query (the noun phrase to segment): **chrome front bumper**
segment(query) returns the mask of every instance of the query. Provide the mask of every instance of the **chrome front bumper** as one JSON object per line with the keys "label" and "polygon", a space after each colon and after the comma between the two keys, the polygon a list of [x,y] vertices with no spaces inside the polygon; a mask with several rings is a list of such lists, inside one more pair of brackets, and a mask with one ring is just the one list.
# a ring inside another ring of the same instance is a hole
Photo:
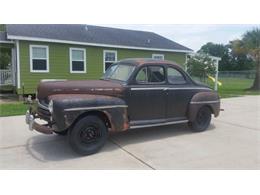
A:
{"label": "chrome front bumper", "polygon": [[51,134],[53,133],[53,129],[46,125],[42,125],[37,123],[35,120],[34,116],[31,114],[29,110],[27,110],[25,117],[25,121],[27,125],[28,123],[29,129],[30,130],[32,131],[35,130],[41,133],[47,134]]}

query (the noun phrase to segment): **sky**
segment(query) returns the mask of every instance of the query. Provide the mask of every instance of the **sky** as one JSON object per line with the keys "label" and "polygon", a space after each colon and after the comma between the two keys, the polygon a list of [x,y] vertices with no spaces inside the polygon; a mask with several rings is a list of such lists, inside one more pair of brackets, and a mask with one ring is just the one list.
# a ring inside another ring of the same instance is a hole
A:
{"label": "sky", "polygon": [[183,45],[190,48],[195,51],[199,50],[201,46],[208,42],[227,44],[232,40],[241,38],[243,34],[247,31],[252,29],[256,27],[260,28],[260,24],[254,25],[245,24],[235,25],[208,25],[200,24],[202,25],[192,24],[184,24],[186,25],[178,24],[137,24],[104,24],[103,26],[119,28],[136,30],[151,31],[161,35],[167,38]]}

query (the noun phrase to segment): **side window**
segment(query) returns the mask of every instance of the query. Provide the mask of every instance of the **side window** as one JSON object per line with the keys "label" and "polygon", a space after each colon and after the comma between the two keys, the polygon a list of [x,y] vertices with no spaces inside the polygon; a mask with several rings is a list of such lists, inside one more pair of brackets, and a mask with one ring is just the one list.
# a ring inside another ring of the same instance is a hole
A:
{"label": "side window", "polygon": [[150,77],[148,79],[149,82],[153,83],[160,82],[164,82],[165,80],[164,68],[160,66],[151,66],[150,68],[149,66]]}
{"label": "side window", "polygon": [[186,82],[186,81],[182,74],[177,70],[173,68],[168,68],[167,70],[168,82],[171,84],[185,84]]}
{"label": "side window", "polygon": [[141,69],[138,73],[136,77],[136,81],[139,83],[160,83],[165,81],[165,77],[164,68],[160,66],[152,66],[148,67],[145,67]]}
{"label": "side window", "polygon": [[147,67],[145,67],[141,69],[138,73],[136,77],[136,81],[139,83],[147,83],[148,81],[148,74]]}

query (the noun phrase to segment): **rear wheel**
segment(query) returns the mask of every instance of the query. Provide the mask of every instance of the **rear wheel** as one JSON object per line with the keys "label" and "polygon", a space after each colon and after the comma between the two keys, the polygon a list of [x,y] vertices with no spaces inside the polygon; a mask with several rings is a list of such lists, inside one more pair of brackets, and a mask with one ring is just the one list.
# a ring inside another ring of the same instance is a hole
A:
{"label": "rear wheel", "polygon": [[95,153],[102,148],[106,141],[108,136],[108,132],[106,127],[104,123],[99,117],[95,116],[86,116],[78,121],[75,125],[70,131],[69,138],[69,142],[73,150],[78,153],[82,155],[89,155]]}
{"label": "rear wheel", "polygon": [[201,132],[206,130],[210,124],[211,120],[211,111],[208,106],[205,106],[201,107],[197,113],[195,121],[191,122],[188,123],[190,127],[193,130],[191,131],[197,132]]}

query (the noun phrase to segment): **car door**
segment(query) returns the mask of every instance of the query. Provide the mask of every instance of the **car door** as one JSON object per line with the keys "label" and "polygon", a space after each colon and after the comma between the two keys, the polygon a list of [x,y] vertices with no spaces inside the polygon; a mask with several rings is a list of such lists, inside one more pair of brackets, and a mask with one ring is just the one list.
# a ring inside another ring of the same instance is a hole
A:
{"label": "car door", "polygon": [[170,66],[168,67],[167,68],[167,80],[169,84],[168,86],[167,93],[167,105],[166,116],[168,119],[177,120],[186,119],[187,117],[187,110],[190,100],[195,92],[195,90],[191,88],[194,86],[188,81],[183,73],[179,70],[171,66]]}
{"label": "car door", "polygon": [[130,97],[129,101],[128,112],[130,117],[130,121],[142,121],[151,122],[157,120],[164,119],[166,112],[166,96],[165,87],[167,86],[166,81],[166,72],[164,66],[154,65],[154,66],[151,65],[147,66],[141,67],[134,78],[134,83],[130,87]]}

